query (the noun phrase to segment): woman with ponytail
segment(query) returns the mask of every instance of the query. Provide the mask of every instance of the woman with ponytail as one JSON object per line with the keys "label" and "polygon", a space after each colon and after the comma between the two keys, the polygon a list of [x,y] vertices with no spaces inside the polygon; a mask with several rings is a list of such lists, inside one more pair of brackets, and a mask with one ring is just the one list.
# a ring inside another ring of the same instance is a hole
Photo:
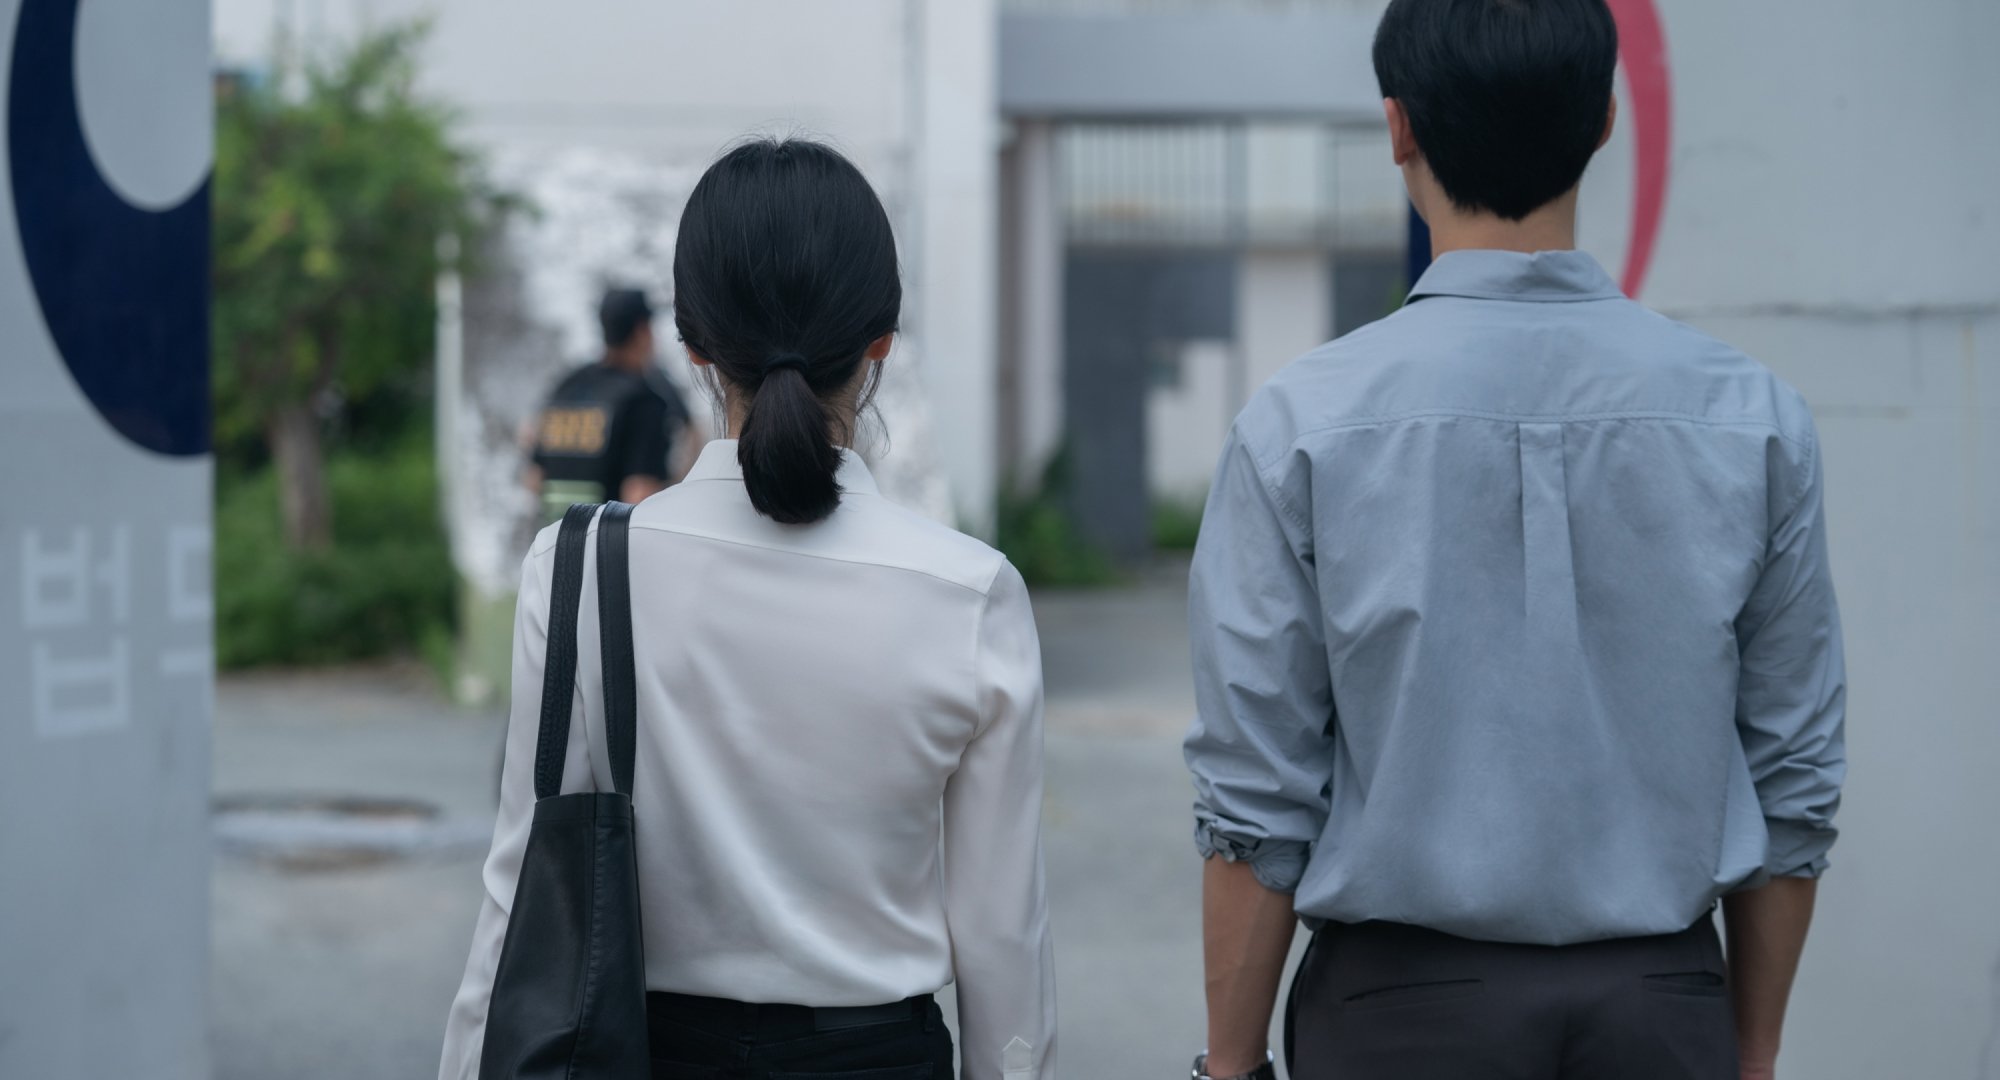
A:
{"label": "woman with ponytail", "polygon": [[[1037,635],[1021,575],[988,546],[883,499],[852,443],[897,331],[902,292],[894,239],[881,202],[857,169],[836,151],[810,140],[755,140],[735,147],[703,176],[684,211],[674,265],[675,326],[718,400],[731,437],[710,443],[683,483],[645,500],[631,515],[628,551],[639,721],[633,794],[653,1074],[656,1078],[1049,1080],[1055,1075],[1053,978],[1040,849],[1042,683]],[[532,546],[520,595],[513,703],[499,824],[485,876],[488,898],[447,1036],[443,1078],[476,1077],[488,998],[528,830],[554,527]],[[610,790],[602,719],[586,706],[571,728],[566,790]],[[576,698],[601,700],[596,643],[582,619]],[[956,980],[960,1069],[933,994]]]}

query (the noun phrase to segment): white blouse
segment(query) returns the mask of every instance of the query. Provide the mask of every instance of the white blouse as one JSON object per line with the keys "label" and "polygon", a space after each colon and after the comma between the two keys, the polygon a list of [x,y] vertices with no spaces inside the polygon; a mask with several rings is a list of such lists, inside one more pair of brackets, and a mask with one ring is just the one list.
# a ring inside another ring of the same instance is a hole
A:
{"label": "white blouse", "polygon": [[[883,499],[861,458],[849,452],[838,476],[846,496],[830,519],[810,526],[777,525],[751,507],[732,441],[712,442],[684,483],[646,500],[631,516],[630,559],[639,728],[633,793],[649,990],[827,1007],[885,1004],[957,983],[962,1074],[968,1080],[1048,1079],[1054,1075],[1055,997],[1040,845],[1042,688],[1039,648],[1028,595],[1019,573],[990,547]],[[538,535],[524,564],[515,631],[512,701],[499,811],[470,958],[446,1030],[440,1080],[475,1080],[489,999],[529,828],[556,526]],[[604,737],[593,543],[581,592],[576,704],[562,792],[611,789]]]}

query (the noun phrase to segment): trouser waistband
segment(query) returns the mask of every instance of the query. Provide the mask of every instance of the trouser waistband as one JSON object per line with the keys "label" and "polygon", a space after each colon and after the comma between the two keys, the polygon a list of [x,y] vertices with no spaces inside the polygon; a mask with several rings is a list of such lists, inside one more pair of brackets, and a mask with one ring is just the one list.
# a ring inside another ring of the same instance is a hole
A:
{"label": "trouser waistband", "polygon": [[728,1027],[748,1034],[778,1031],[819,1033],[908,1020],[929,1020],[935,995],[920,995],[883,1005],[815,1007],[781,1003],[751,1003],[722,998],[652,991],[647,996],[648,1011],[700,1020],[703,1024]]}

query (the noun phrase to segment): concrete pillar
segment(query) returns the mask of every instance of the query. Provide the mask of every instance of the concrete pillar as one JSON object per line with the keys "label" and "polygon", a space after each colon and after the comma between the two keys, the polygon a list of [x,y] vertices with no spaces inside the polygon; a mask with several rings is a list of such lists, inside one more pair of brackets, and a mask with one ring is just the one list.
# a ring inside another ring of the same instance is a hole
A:
{"label": "concrete pillar", "polygon": [[997,485],[997,298],[996,183],[998,146],[995,73],[997,28],[993,0],[914,3],[913,110],[914,237],[904,239],[911,257],[909,321],[930,402],[938,451],[959,522],[976,533],[991,534]]}
{"label": "concrete pillar", "polygon": [[1017,120],[1014,138],[1004,158],[1005,244],[1001,339],[1006,345],[1001,376],[1001,468],[1021,483],[1032,485],[1061,444],[1064,423],[1062,310],[1065,243],[1056,156],[1055,125],[1047,121]]}

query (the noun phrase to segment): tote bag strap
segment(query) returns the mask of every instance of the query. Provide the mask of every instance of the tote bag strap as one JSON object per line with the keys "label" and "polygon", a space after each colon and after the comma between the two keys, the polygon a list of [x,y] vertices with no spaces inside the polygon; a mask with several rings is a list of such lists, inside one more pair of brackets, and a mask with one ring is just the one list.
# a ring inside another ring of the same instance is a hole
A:
{"label": "tote bag strap", "polygon": [[629,580],[628,527],[633,505],[612,501],[604,506],[597,533],[598,606],[607,751],[616,792],[629,796],[632,792],[636,743],[636,689]]}
{"label": "tote bag strap", "polygon": [[[560,793],[573,708],[577,659],[577,631],[588,529],[600,507],[577,503],[565,513],[558,535],[552,584],[535,773],[536,799],[550,798]],[[607,750],[616,792],[630,796],[633,781],[636,735],[636,690],[629,593],[628,526],[632,505],[614,502],[603,505],[597,533],[598,600]]]}
{"label": "tote bag strap", "polygon": [[597,506],[577,503],[565,513],[558,533],[551,590],[540,719],[535,764],[535,791],[538,801],[560,794],[573,704],[577,658],[576,633],[587,533]]}

